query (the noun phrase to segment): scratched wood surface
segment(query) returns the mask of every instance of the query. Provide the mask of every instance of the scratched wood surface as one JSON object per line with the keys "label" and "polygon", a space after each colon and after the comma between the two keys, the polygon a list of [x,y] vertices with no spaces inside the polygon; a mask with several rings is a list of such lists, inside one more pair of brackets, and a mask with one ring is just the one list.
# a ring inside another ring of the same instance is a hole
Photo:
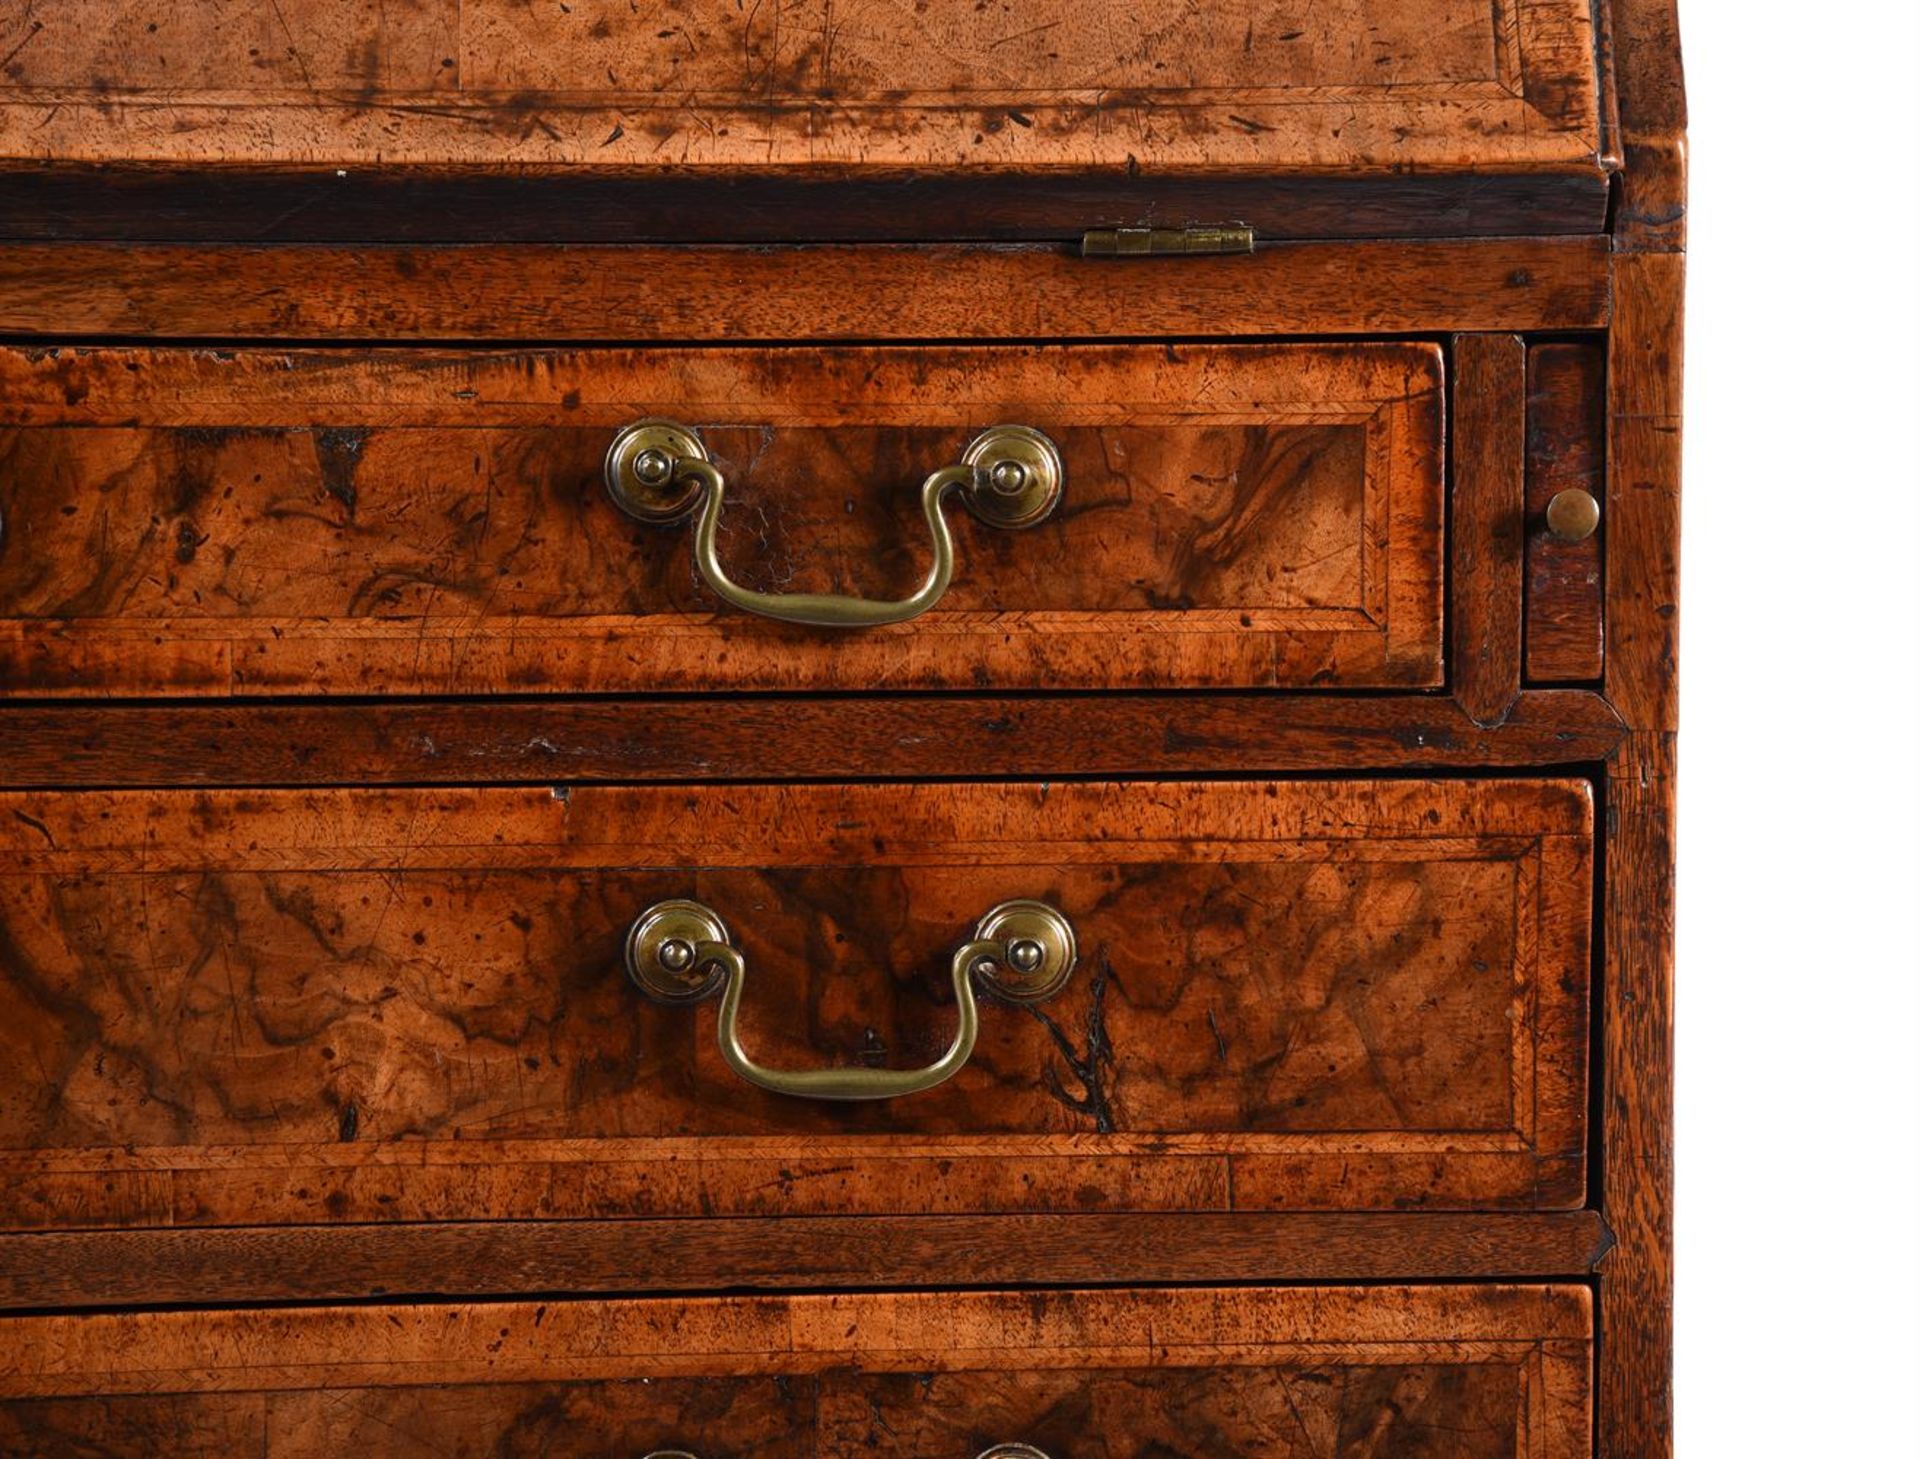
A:
{"label": "scratched wood surface", "polygon": [[[425,0],[345,9],[316,0],[174,6],[159,0],[77,0],[61,6],[12,5],[0,12],[0,157],[23,177],[44,166],[306,171],[309,184],[285,211],[323,216],[356,192],[358,174],[401,169],[642,178],[617,220],[633,236],[726,238],[778,214],[765,190],[788,187],[787,237],[815,218],[883,238],[937,221],[936,236],[965,237],[972,213],[942,219],[940,184],[1024,183],[991,203],[987,215],[1067,189],[1083,226],[1157,215],[1183,182],[1325,175],[1345,181],[1436,173],[1500,194],[1510,233],[1529,211],[1562,229],[1602,227],[1606,168],[1593,17],[1587,0],[1345,0],[1333,5],[1271,7],[1250,0],[1167,12],[1122,3],[996,5],[792,0],[772,6],[705,7],[674,0],[642,7],[616,0]],[[521,193],[541,231],[565,237],[570,212]],[[911,181],[904,192],[842,195],[835,220],[833,182]]]}
{"label": "scratched wood surface", "polygon": [[[0,576],[0,686],[13,695],[454,694],[628,690],[1424,686],[1440,679],[1442,436],[1441,356],[1429,345],[1260,346],[511,352],[507,354],[0,350]],[[919,584],[929,555],[917,484],[996,420],[1037,426],[1058,441],[1066,463],[1066,496],[1051,520],[1019,533],[993,530],[951,503],[958,563],[954,585],[935,610],[908,624],[853,632],[794,627],[721,606],[692,568],[688,525],[645,526],[622,515],[600,485],[601,460],[616,429],[646,415],[697,426],[732,483],[718,546],[731,574],[754,589],[900,598]]]}
{"label": "scratched wood surface", "polygon": [[[1583,1197],[1592,807],[1583,781],[1390,782],[67,793],[0,798],[0,1221],[31,1228],[666,1214],[1573,1207]],[[692,895],[728,922],[752,972],[740,1022],[745,1044],[772,1067],[930,1063],[952,1035],[947,955],[996,901],[1028,896],[1053,902],[1076,924],[1083,960],[1068,988],[1045,1005],[987,1005],[974,1058],[948,1085],[896,1102],[835,1105],[771,1095],[739,1081],[720,1059],[713,1006],[658,1006],[633,989],[620,966],[625,927],[654,900]]]}
{"label": "scratched wood surface", "polygon": [[705,1459],[975,1456],[995,1443],[1026,1442],[1053,1456],[1313,1459],[1331,1453],[1415,1459],[1584,1459],[1590,1452],[1591,1301],[1578,1286],[1506,1286],[986,1292],[205,1311],[0,1318],[9,1361],[0,1370],[0,1445],[41,1454],[263,1455],[283,1459],[367,1449],[389,1455],[579,1455],[686,1449]]}

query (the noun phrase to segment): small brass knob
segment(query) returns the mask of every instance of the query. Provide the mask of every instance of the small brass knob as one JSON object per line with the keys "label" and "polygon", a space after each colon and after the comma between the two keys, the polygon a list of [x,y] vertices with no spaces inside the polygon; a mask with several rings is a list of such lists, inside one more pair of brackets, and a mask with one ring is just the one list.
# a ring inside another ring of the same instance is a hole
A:
{"label": "small brass knob", "polygon": [[1549,532],[1558,540],[1569,543],[1582,542],[1595,533],[1600,523],[1600,505],[1592,494],[1582,489],[1572,488],[1560,491],[1551,498],[1546,509],[1546,521]]}

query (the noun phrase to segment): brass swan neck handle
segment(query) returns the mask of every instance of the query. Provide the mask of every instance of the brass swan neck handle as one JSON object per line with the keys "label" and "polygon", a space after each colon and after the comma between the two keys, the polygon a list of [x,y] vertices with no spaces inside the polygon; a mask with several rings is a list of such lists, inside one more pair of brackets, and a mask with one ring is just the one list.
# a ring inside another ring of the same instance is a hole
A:
{"label": "brass swan neck handle", "polygon": [[670,524],[696,512],[691,549],[696,569],[715,593],[732,606],[775,620],[821,627],[862,628],[907,622],[932,608],[948,590],[954,570],[953,538],[942,509],[946,498],[955,492],[974,515],[995,528],[1015,530],[1038,524],[1054,510],[1064,486],[1064,466],[1056,445],[1041,432],[1021,425],[995,425],[972,439],[958,463],[936,469],[921,482],[920,503],[932,540],[933,562],[921,585],[906,598],[891,601],[832,594],[784,594],[755,591],[733,581],[719,560],[717,536],[728,484],[695,430],[670,421],[649,418],[623,428],[609,448],[603,470],[607,491],[620,508],[644,523]]}
{"label": "brass swan neck handle", "polygon": [[894,1070],[853,1066],[790,1070],[766,1068],[743,1047],[737,1025],[748,965],[717,914],[699,902],[676,900],[653,904],[630,926],[624,955],[629,976],[650,998],[663,1003],[688,1003],[719,995],[718,1040],[723,1059],[742,1080],[779,1094],[834,1101],[858,1101],[896,1098],[930,1089],[952,1077],[970,1058],[978,1036],[977,982],[1002,998],[1028,1003],[1051,996],[1066,982],[1078,954],[1072,927],[1061,913],[1040,901],[1010,901],[994,907],[976,924],[971,936],[952,956],[950,970],[959,1025],[946,1051],[932,1063],[916,1069]]}

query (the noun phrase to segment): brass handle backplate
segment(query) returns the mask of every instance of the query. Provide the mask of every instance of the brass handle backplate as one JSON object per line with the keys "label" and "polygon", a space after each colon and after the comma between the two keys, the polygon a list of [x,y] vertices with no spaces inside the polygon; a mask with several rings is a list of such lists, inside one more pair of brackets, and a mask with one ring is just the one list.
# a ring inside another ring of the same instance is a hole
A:
{"label": "brass handle backplate", "polygon": [[611,443],[604,465],[605,483],[614,502],[639,521],[671,524],[698,510],[692,535],[695,567],[713,590],[730,605],[770,618],[813,626],[855,628],[900,623],[924,613],[945,594],[953,573],[953,540],[941,508],[947,493],[957,491],[972,514],[991,526],[1011,530],[1037,525],[1055,509],[1064,487],[1064,465],[1056,445],[1040,431],[1021,425],[995,425],[972,439],[958,464],[937,469],[922,482],[919,500],[932,537],[933,563],[921,586],[905,599],[888,601],[829,594],[783,594],[759,592],[734,583],[718,560],[717,534],[727,483],[695,431],[670,421],[649,418],[625,427]]}
{"label": "brass handle backplate", "polygon": [[977,923],[969,940],[952,955],[951,974],[959,1026],[949,1047],[935,1062],[919,1069],[893,1070],[851,1067],[777,1071],[758,1064],[742,1046],[737,1023],[747,966],[719,915],[697,901],[675,900],[653,904],[632,925],[626,939],[627,974],[648,996],[662,1003],[689,1003],[719,995],[718,1040],[723,1058],[738,1076],[769,1091],[793,1096],[840,1101],[888,1099],[924,1091],[949,1079],[970,1057],[979,1033],[975,980],[998,997],[1028,1003],[1051,996],[1067,981],[1077,956],[1075,933],[1064,915],[1042,902],[1020,900],[998,904]]}

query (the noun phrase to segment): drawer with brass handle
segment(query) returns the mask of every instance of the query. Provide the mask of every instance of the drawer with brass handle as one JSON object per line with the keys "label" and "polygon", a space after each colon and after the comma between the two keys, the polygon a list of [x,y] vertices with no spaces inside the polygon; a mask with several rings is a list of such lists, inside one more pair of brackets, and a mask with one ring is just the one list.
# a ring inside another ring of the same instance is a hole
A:
{"label": "drawer with brass handle", "polygon": [[1593,826],[1588,784],[1563,779],[188,791],[112,791],[0,796],[0,1225],[11,1229],[697,1215],[1575,1208],[1583,1199]]}
{"label": "drawer with brass handle", "polygon": [[399,1459],[462,1453],[709,1459],[1124,1459],[1163,1454],[1195,1459],[1372,1454],[1404,1459],[1583,1459],[1591,1454],[1591,1298],[1580,1286],[1436,1286],[1134,1289],[345,1306],[0,1317],[0,1450],[29,1435],[41,1453],[163,1454],[175,1459],[266,1453],[288,1459],[366,1452]]}
{"label": "drawer with brass handle", "polygon": [[1443,370],[1436,345],[1359,342],[1305,345],[859,347],[523,351],[0,350],[0,693],[25,696],[413,695],[640,691],[1438,687],[1442,674]]}

